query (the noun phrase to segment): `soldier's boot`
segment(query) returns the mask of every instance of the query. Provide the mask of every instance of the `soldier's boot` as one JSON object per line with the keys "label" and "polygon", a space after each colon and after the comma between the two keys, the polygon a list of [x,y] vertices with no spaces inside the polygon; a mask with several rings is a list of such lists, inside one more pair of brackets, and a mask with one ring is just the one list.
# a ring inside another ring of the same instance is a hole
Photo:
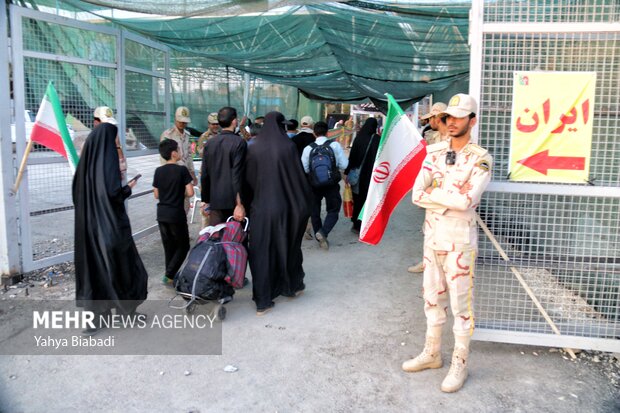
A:
{"label": "soldier's boot", "polygon": [[470,337],[465,337],[455,336],[455,346],[452,358],[450,369],[447,376],[446,376],[441,385],[441,391],[449,393],[455,392],[462,388],[468,376],[467,365],[467,361],[469,353],[469,343]]}
{"label": "soldier's boot", "polygon": [[428,369],[434,369],[441,368],[443,364],[440,351],[441,343],[441,327],[428,328],[424,349],[419,355],[412,359],[405,361],[402,365],[402,369],[406,372],[416,372]]}

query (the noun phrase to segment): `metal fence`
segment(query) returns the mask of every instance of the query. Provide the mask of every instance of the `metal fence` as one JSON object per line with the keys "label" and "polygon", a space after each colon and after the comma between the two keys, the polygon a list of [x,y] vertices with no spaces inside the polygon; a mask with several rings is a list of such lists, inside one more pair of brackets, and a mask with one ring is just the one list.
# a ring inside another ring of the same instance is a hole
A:
{"label": "metal fence", "polygon": [[[620,164],[620,7],[617,1],[596,0],[569,2],[536,0],[525,2],[504,1],[486,2],[481,10],[474,1],[471,42],[480,41],[480,48],[472,47],[472,91],[480,97],[479,143],[490,151],[494,158],[493,180],[479,208],[479,214],[511,261],[506,263],[488,236],[481,235],[477,274],[476,339],[615,351],[620,351]],[[508,174],[513,71],[552,71],[597,72],[592,148],[588,183],[567,185],[510,182]]]}
{"label": "metal fence", "polygon": [[[96,106],[110,106],[119,124],[119,133],[128,161],[128,177],[140,172],[143,177],[134,191],[136,195],[128,201],[128,210],[136,238],[155,232],[155,200],[150,196],[153,170],[159,165],[157,146],[161,132],[170,127],[174,108],[182,105],[190,107],[193,131],[197,136],[208,127],[207,114],[225,106],[232,106],[253,118],[273,110],[280,110],[288,116],[296,116],[301,102],[311,115],[319,114],[319,104],[311,104],[292,87],[272,84],[206,58],[187,55],[135,34],[109,25],[89,13],[80,13],[80,20],[60,16],[63,10],[56,10],[56,15],[10,5],[12,74],[12,121],[16,136],[14,159],[18,165],[25,150],[27,138],[49,80],[54,80],[72,137],[78,151],[93,126],[93,111]],[[55,153],[36,145],[29,157],[27,171],[18,194],[18,212],[22,271],[29,271],[72,259],[73,243],[73,217],[71,193],[72,176],[66,161]]]}
{"label": "metal fence", "polygon": [[[120,135],[128,160],[129,172],[142,163],[141,158],[152,153],[161,132],[166,127],[169,114],[168,59],[167,49],[148,40],[107,26],[90,24],[18,7],[11,6],[11,28],[14,102],[15,158],[18,164],[22,158],[31,126],[49,81],[54,81],[75,146],[79,151],[93,125],[93,111],[96,106],[109,106],[115,111]],[[56,153],[35,145],[29,157],[26,176],[18,194],[20,240],[23,272],[72,259],[73,243],[73,216],[71,192],[72,175],[67,162]],[[137,233],[146,235],[156,229],[154,219],[133,226]],[[140,209],[154,210],[155,202],[152,197],[142,197],[138,204]],[[136,201],[129,200],[128,207],[131,216]],[[145,196],[150,191],[142,191]]]}

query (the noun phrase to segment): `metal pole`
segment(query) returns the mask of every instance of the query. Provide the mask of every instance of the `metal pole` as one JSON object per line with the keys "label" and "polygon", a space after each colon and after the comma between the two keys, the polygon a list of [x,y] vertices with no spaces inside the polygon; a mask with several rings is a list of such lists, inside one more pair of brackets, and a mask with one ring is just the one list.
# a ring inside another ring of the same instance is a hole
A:
{"label": "metal pole", "polygon": [[244,115],[249,117],[250,105],[250,76],[248,73],[244,73],[244,89],[243,96],[244,100],[243,115]]}
{"label": "metal pole", "polygon": [[[11,190],[14,178],[13,153],[10,128],[11,120],[11,100],[9,78],[9,64],[10,58],[9,54],[8,21],[7,4],[3,3],[0,7],[0,176],[0,273],[2,277],[2,284],[11,283],[13,277],[22,272],[20,261],[17,216],[17,205],[16,198]],[[21,22],[13,22],[13,24],[21,24]]]}
{"label": "metal pole", "polygon": [[[481,88],[483,60],[482,54],[483,36],[483,9],[484,5],[482,1],[474,0],[470,11],[469,24],[470,70],[469,94],[477,100],[479,108],[483,107],[481,100]],[[479,128],[477,123],[472,130],[471,140],[474,144],[478,142]]]}
{"label": "metal pole", "polygon": [[227,106],[231,107],[230,106],[230,86],[229,71],[229,67],[227,64],[226,69],[226,77],[227,83],[226,81],[227,91]]}

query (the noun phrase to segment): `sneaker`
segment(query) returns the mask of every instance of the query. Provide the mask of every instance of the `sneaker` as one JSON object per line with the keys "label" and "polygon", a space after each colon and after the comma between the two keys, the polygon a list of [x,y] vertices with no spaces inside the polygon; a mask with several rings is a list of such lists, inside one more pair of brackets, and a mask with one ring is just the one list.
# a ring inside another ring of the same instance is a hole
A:
{"label": "sneaker", "polygon": [[409,273],[423,273],[424,271],[424,266],[423,262],[421,262],[417,264],[409,267],[407,269]]}
{"label": "sneaker", "polygon": [[321,231],[318,231],[315,236],[317,241],[319,242],[320,248],[324,249],[325,250],[329,250],[329,243],[326,236],[325,237]]}
{"label": "sneaker", "polygon": [[162,284],[167,287],[174,288],[173,279],[168,278],[165,274],[162,278]]}
{"label": "sneaker", "polygon": [[305,232],[305,236],[304,234],[305,239],[310,240],[312,240],[314,237],[310,228],[308,228]]}

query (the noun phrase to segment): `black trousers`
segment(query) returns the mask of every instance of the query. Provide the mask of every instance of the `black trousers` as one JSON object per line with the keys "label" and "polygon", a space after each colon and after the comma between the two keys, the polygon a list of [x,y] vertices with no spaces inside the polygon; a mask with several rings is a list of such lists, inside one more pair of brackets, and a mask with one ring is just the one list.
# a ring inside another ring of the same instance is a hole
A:
{"label": "black trousers", "polygon": [[[320,230],[326,238],[337,222],[339,217],[339,213],[342,203],[342,199],[340,193],[340,186],[337,184],[318,188],[312,188],[314,199],[311,211],[311,221],[315,234]],[[324,220],[321,219],[321,214],[322,200],[325,199],[326,207],[326,215]]]}
{"label": "black trousers", "polygon": [[165,254],[165,274],[168,278],[173,279],[185,259],[190,248],[189,235],[187,222],[175,223],[158,222]]}

